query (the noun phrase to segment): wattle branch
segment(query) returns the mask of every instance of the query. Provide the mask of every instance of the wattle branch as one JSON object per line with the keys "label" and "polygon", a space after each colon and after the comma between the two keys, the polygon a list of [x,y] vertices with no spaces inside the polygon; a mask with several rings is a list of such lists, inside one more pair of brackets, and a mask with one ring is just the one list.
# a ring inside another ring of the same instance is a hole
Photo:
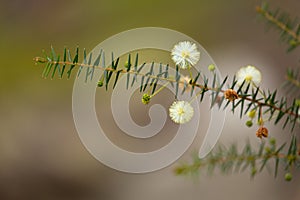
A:
{"label": "wattle branch", "polygon": [[267,21],[268,25],[270,25],[281,32],[281,37],[282,41],[287,42],[289,46],[288,51],[290,51],[294,49],[300,45],[300,25],[297,21],[296,19],[291,19],[287,13],[282,12],[278,9],[274,11],[271,11],[267,3],[263,3],[261,6],[257,6],[256,9],[257,13],[258,13]]}
{"label": "wattle branch", "polygon": [[[257,121],[260,126],[263,126],[264,122],[273,119],[276,125],[285,115],[286,117],[283,127],[284,129],[287,124],[291,124],[291,130],[293,130],[299,117],[298,111],[300,106],[299,101],[294,100],[289,107],[286,98],[281,98],[279,102],[276,97],[277,91],[267,93],[259,88],[252,85],[252,83],[245,80],[239,86],[235,76],[234,76],[231,84],[228,84],[228,76],[219,82],[214,71],[212,69],[213,77],[211,82],[204,74],[197,72],[197,75],[191,78],[189,82],[182,80],[178,66],[174,75],[170,75],[169,69],[169,65],[159,65],[159,71],[156,75],[154,72],[154,67],[158,67],[153,63],[147,70],[147,74],[140,71],[146,67],[145,63],[138,65],[138,54],[136,55],[134,64],[132,64],[130,53],[128,56],[128,60],[121,69],[119,66],[119,59],[114,60],[113,55],[110,66],[106,67],[103,57],[104,52],[102,51],[97,55],[93,64],[91,53],[88,59],[85,51],[83,53],[83,63],[78,62],[79,56],[79,50],[77,47],[74,58],[72,57],[69,50],[65,48],[63,56],[57,56],[52,46],[49,57],[46,53],[44,57],[35,57],[33,61],[45,65],[42,75],[45,79],[51,74],[52,79],[57,73],[59,78],[63,78],[65,71],[69,79],[75,68],[78,68],[77,77],[85,73],[85,81],[92,80],[94,75],[94,70],[97,69],[104,71],[103,75],[100,79],[98,85],[100,87],[104,85],[108,90],[108,86],[112,79],[112,75],[115,74],[113,90],[122,74],[127,76],[127,88],[136,83],[139,76],[141,79],[140,92],[144,92],[148,86],[152,87],[152,95],[157,90],[157,86],[159,81],[169,82],[175,88],[177,97],[181,88],[181,93],[187,92],[186,88],[191,88],[191,97],[196,89],[201,91],[195,94],[199,96],[202,103],[205,94],[210,91],[211,99],[211,107],[217,104],[221,107],[224,103],[224,109],[231,103],[233,113],[237,107],[240,107],[240,118],[252,110],[258,111]],[[262,119],[265,114],[269,116],[267,120]],[[102,64],[99,63],[102,59]]]}
{"label": "wattle branch", "polygon": [[253,177],[258,173],[263,171],[270,163],[274,163],[274,176],[277,177],[280,162],[283,166],[286,173],[285,176],[285,180],[290,181],[292,178],[292,171],[296,168],[300,168],[300,162],[299,149],[297,145],[296,137],[292,137],[287,153],[285,150],[286,143],[285,143],[278,147],[275,139],[272,137],[267,145],[266,142],[262,142],[259,147],[258,150],[254,150],[248,141],[242,152],[238,152],[236,145],[232,145],[228,148],[220,146],[213,151],[208,154],[204,159],[200,159],[196,156],[191,164],[182,164],[175,168],[175,173],[178,175],[190,175],[197,174],[202,171],[205,170],[212,174],[217,167],[221,173],[226,174],[236,172],[242,172],[248,168],[251,172],[251,177]]}
{"label": "wattle branch", "polygon": [[152,87],[152,95],[157,90],[157,86],[159,81],[169,82],[175,88],[177,97],[181,88],[181,93],[187,92],[186,88],[191,88],[191,97],[194,93],[194,90],[198,89],[201,91],[195,94],[199,96],[202,103],[205,94],[210,91],[211,97],[211,107],[217,104],[221,107],[224,103],[224,109],[231,103],[233,113],[237,107],[240,107],[240,119],[250,111],[254,110],[258,112],[257,121],[260,126],[263,126],[264,122],[263,116],[269,115],[268,121],[274,118],[274,124],[277,124],[285,115],[286,117],[283,127],[284,129],[288,123],[292,125],[291,130],[293,130],[299,117],[298,113],[300,104],[295,99],[292,104],[288,106],[287,101],[284,97],[279,101],[276,97],[277,91],[267,93],[258,87],[254,87],[251,82],[244,81],[238,86],[235,75],[231,84],[228,84],[228,77],[225,77],[220,83],[217,79],[215,71],[212,71],[213,75],[212,82],[203,74],[198,71],[196,76],[191,78],[189,82],[182,80],[177,65],[175,75],[170,75],[169,69],[169,65],[159,65],[159,71],[156,75],[154,72],[154,67],[157,67],[153,62],[147,73],[143,73],[140,71],[146,67],[145,63],[138,65],[138,53],[136,56],[134,64],[132,64],[131,55],[128,55],[128,59],[123,68],[119,68],[119,58],[114,61],[113,54],[110,66],[105,67],[105,61],[100,65],[104,52],[102,51],[97,55],[93,64],[92,61],[92,54],[88,59],[85,50],[83,51],[84,63],[78,62],[79,56],[79,50],[77,47],[74,58],[72,57],[69,50],[65,48],[63,56],[57,56],[52,46],[50,56],[46,55],[43,57],[35,57],[33,61],[45,65],[42,75],[45,79],[51,74],[52,79],[57,73],[59,78],[62,78],[66,71],[68,79],[75,68],[79,68],[77,73],[77,77],[85,72],[85,81],[93,80],[94,70],[97,69],[104,71],[103,76],[99,79],[98,87],[105,85],[107,90],[112,79],[112,75],[115,74],[113,89],[116,85],[121,74],[127,75],[127,88],[137,82],[139,76],[141,79],[140,92],[144,92],[147,87]]}

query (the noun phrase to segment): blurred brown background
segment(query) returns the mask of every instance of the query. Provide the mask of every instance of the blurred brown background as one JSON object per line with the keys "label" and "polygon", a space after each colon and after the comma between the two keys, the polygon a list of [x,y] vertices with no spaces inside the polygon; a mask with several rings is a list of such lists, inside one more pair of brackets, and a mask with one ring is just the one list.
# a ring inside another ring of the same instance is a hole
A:
{"label": "blurred brown background", "polygon": [[[116,1],[90,0],[84,1],[16,0],[0,2],[0,56],[1,60],[0,89],[0,200],[29,199],[81,200],[108,199],[112,200],[189,199],[270,199],[275,200],[300,198],[298,174],[290,184],[283,181],[282,174],[276,179],[266,172],[257,176],[254,180],[250,180],[248,172],[224,176],[217,173],[211,178],[203,174],[197,182],[189,178],[174,176],[173,170],[176,164],[154,173],[135,175],[118,172],[106,167],[92,157],[80,142],[73,122],[71,105],[73,80],[42,80],[41,75],[42,69],[34,65],[32,58],[41,54],[42,49],[48,50],[51,43],[59,52],[65,45],[72,49],[77,45],[91,50],[100,42],[115,34],[132,28],[148,26],[164,27],[176,30],[191,36],[205,47],[220,68],[221,73],[233,75],[240,67],[249,64],[256,65],[263,73],[263,87],[271,89],[278,88],[284,79],[285,68],[298,66],[299,49],[288,54],[284,53],[286,46],[278,41],[278,34],[273,31],[265,33],[265,24],[257,19],[254,6],[261,4],[259,0],[248,1],[232,0],[222,1],[218,0],[152,1]],[[229,113],[220,142],[226,144],[237,141],[242,147],[248,137],[255,145],[259,142],[255,137],[255,127],[249,129],[244,126],[244,121]],[[275,8],[279,7],[299,18],[300,0],[270,0],[271,6]],[[277,138],[289,138],[289,133],[284,133],[280,128],[269,125],[271,135]],[[180,161],[189,160],[191,152],[187,152]],[[197,149],[200,144],[194,144],[191,149]]]}

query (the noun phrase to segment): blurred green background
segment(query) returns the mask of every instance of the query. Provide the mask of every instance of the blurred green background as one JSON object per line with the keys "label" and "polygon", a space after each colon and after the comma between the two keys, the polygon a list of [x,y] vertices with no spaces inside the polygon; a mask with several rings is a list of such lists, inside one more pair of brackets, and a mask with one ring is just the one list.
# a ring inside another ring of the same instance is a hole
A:
{"label": "blurred green background", "polygon": [[[299,182],[296,177],[291,183],[286,183],[281,176],[276,179],[266,172],[251,180],[248,172],[226,176],[216,173],[213,177],[201,176],[199,182],[194,182],[192,179],[174,176],[173,171],[175,164],[157,172],[140,175],[121,173],[106,167],[92,157],[80,142],[73,122],[71,105],[73,80],[45,80],[41,78],[42,68],[35,66],[32,58],[41,54],[42,49],[48,50],[51,44],[60,52],[64,46],[71,48],[78,46],[91,50],[100,42],[113,35],[126,30],[139,27],[152,26],[174,29],[192,37],[205,47],[218,66],[223,75],[232,75],[242,66],[250,64],[256,65],[263,73],[263,87],[271,89],[278,88],[284,79],[285,68],[298,66],[299,50],[286,54],[285,50],[286,46],[278,41],[278,34],[273,31],[265,33],[265,24],[258,19],[254,7],[261,4],[259,0],[246,1],[236,0],[206,0],[164,1],[160,0],[144,1],[131,0],[127,1],[91,1],[68,0],[62,1],[38,0],[12,0],[0,2],[0,53],[1,61],[0,86],[0,200],[29,199],[89,200],[100,199],[122,200],[179,199],[268,199],[276,200],[285,199],[300,199]],[[259,142],[255,137],[255,128],[247,129],[241,120],[229,113],[220,142],[224,143],[237,142],[242,146],[249,136],[254,145]],[[299,17],[300,4],[299,0],[269,0],[273,8],[279,7],[293,15]],[[284,134],[281,128],[270,126],[271,135],[280,138]],[[191,158],[188,151],[180,161]],[[199,144],[191,148],[197,149]]]}

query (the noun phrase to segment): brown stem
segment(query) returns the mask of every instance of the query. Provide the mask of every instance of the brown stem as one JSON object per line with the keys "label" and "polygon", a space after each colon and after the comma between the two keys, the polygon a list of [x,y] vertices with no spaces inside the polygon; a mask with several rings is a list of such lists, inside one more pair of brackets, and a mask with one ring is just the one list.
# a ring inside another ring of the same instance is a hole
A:
{"label": "brown stem", "polygon": [[277,27],[278,27],[282,30],[283,30],[287,33],[294,38],[295,41],[298,41],[298,43],[300,42],[300,38],[293,30],[289,28],[283,23],[279,21],[275,18],[274,18],[272,14],[266,11],[259,6],[257,6],[256,9],[257,12],[261,14],[269,21],[277,25]]}

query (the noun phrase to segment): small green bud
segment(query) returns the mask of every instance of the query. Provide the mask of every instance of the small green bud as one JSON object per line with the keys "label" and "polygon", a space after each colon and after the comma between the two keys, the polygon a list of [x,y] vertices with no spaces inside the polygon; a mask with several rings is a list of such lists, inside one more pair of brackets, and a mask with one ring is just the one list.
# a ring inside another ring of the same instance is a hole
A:
{"label": "small green bud", "polygon": [[98,87],[102,87],[103,85],[103,81],[99,81],[97,85]]}
{"label": "small green bud", "polygon": [[288,155],[287,158],[289,162],[292,162],[296,160],[296,156],[292,155]]}
{"label": "small green bud", "polygon": [[246,122],[246,126],[251,127],[252,127],[253,123],[251,120],[249,120]]}
{"label": "small green bud", "polygon": [[292,40],[289,41],[289,44],[292,46],[296,46],[300,43],[298,42],[297,41],[292,39]]}
{"label": "small green bud", "polygon": [[254,176],[255,174],[256,176],[257,170],[254,166],[251,171],[251,175]]}
{"label": "small green bud", "polygon": [[275,138],[271,138],[269,141],[269,142],[271,145],[275,145],[276,143],[276,139]]}
{"label": "small green bud", "polygon": [[179,168],[175,168],[174,171],[175,175],[182,175],[184,172],[185,171],[183,167],[177,167]]}
{"label": "small green bud", "polygon": [[129,68],[129,62],[127,60],[124,65],[125,68]]}
{"label": "small green bud", "polygon": [[292,174],[288,172],[288,173],[285,174],[285,180],[287,181],[291,181],[292,179]]}
{"label": "small green bud", "polygon": [[268,153],[271,153],[271,151],[270,147],[265,147],[265,151]]}
{"label": "small green bud", "polygon": [[215,65],[214,64],[210,64],[208,67],[208,70],[212,72],[215,70]]}
{"label": "small green bud", "polygon": [[142,103],[146,105],[147,103],[148,105],[151,99],[151,96],[149,94],[145,93],[144,95],[143,93],[142,102]]}
{"label": "small green bud", "polygon": [[249,118],[253,119],[256,115],[256,110],[252,110],[248,112],[247,115]]}
{"label": "small green bud", "polygon": [[300,99],[296,99],[295,101],[295,105],[298,106],[300,106]]}

